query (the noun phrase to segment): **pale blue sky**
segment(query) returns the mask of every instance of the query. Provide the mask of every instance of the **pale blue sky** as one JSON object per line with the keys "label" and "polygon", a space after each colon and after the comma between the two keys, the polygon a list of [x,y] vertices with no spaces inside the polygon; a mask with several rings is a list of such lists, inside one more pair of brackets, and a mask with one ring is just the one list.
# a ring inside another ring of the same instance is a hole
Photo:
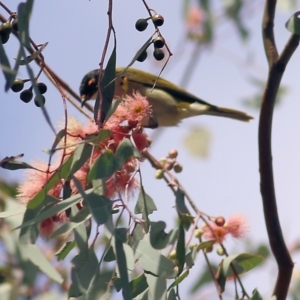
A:
{"label": "pale blue sky", "polygon": [[[257,90],[247,80],[250,75],[263,80],[267,78],[267,67],[260,30],[263,5],[254,0],[253,10],[247,17],[246,24],[250,27],[251,35],[249,42],[242,45],[236,36],[235,30],[228,22],[219,30],[215,45],[202,53],[187,89],[207,101],[217,105],[245,110],[256,118],[248,124],[226,119],[211,117],[199,117],[183,121],[180,127],[166,129],[150,150],[158,159],[166,154],[171,147],[179,150],[179,160],[185,168],[178,178],[202,211],[212,215],[222,215],[226,217],[236,213],[241,213],[248,216],[252,228],[250,236],[255,242],[266,241],[267,236],[264,224],[259,186],[257,139],[258,113],[242,105],[242,99],[253,95]],[[107,30],[106,1],[63,1],[53,0],[51,1],[36,1],[32,17],[30,32],[31,36],[36,43],[50,42],[43,53],[46,59],[47,64],[77,91],[82,77],[86,72],[98,67]],[[300,128],[299,77],[300,49],[298,49],[287,68],[282,82],[289,88],[289,92],[274,114],[273,139],[273,155],[276,189],[281,221],[288,246],[299,238],[300,156]],[[1,144],[0,153],[1,157],[25,153],[24,159],[28,162],[34,159],[48,158],[41,150],[51,147],[53,136],[40,111],[33,103],[25,104],[12,91],[6,94],[1,91],[0,129]],[[178,84],[194,47],[184,40],[184,32],[181,1],[168,0],[162,1],[149,0],[147,4],[165,17],[165,24],[161,27],[161,31],[174,55],[162,76]],[[129,63],[134,54],[153,32],[150,25],[146,31],[141,33],[135,30],[134,25],[136,20],[148,15],[141,1],[123,0],[114,2],[114,23],[117,35],[117,66],[124,66]],[[152,196],[158,206],[158,212],[152,215],[153,220],[166,220],[170,229],[174,224],[176,214],[174,207],[174,197],[163,181],[154,180],[154,171],[146,161],[142,165],[143,183],[147,192]],[[191,157],[183,146],[183,139],[193,125],[201,125],[208,128],[212,135],[209,157],[204,160]],[[64,112],[60,93],[49,84],[46,107],[55,125],[63,119]],[[260,269],[255,277],[251,274],[244,277],[247,289],[250,293],[256,287],[263,292],[272,290],[275,278],[266,279],[265,269]],[[276,17],[275,31],[278,48],[281,50],[290,33],[283,27],[292,12],[279,12]],[[204,262],[200,255],[196,266],[192,270],[191,275],[185,284],[185,288],[195,281]],[[12,59],[17,55],[17,41],[12,37],[5,47]],[[160,65],[155,66],[149,62],[135,63],[134,67],[158,73]],[[243,248],[243,241],[228,241],[228,249],[231,254]],[[22,171],[2,173],[9,179],[22,179]],[[6,1],[11,10],[16,10],[19,0]],[[180,42],[188,44],[182,54],[177,52],[177,46]],[[68,103],[68,113],[83,118]],[[27,77],[25,68],[21,67],[18,78]],[[4,82],[3,75],[0,75],[0,87]],[[299,257],[295,257],[296,269],[299,264]],[[234,63],[231,57],[238,58],[239,63]],[[269,269],[276,270],[275,263]],[[48,82],[42,74],[43,81]]]}

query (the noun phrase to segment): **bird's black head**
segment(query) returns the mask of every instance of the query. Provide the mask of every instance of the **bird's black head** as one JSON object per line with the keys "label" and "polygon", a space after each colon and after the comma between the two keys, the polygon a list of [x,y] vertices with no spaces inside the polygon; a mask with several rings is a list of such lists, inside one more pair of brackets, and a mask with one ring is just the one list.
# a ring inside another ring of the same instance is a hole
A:
{"label": "bird's black head", "polygon": [[98,79],[99,69],[97,69],[92,71],[91,71],[84,76],[81,82],[80,87],[80,95],[82,100],[85,101],[95,98],[95,96],[93,96],[97,93],[98,85]]}

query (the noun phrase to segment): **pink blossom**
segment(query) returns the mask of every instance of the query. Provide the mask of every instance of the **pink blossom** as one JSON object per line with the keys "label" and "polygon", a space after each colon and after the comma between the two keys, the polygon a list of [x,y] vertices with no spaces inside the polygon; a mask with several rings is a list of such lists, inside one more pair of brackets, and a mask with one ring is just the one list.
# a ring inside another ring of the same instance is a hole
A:
{"label": "pink blossom", "polygon": [[236,238],[242,238],[246,237],[250,230],[249,224],[246,216],[240,214],[236,214],[236,215],[231,216],[225,224],[224,226],[231,235]]}
{"label": "pink blossom", "polygon": [[203,238],[207,240],[216,240],[217,243],[223,243],[224,240],[228,232],[223,226],[219,226],[217,225],[213,222],[209,222],[210,227],[205,224],[202,228],[203,230]]}
{"label": "pink blossom", "polygon": [[[35,162],[31,165],[38,170],[32,169],[27,169],[25,172],[25,180],[19,185],[17,198],[21,203],[26,204],[38,193],[52,175],[54,173],[47,173],[48,168],[48,164],[45,162]],[[62,185],[60,181],[52,188],[48,192],[48,194],[53,196],[59,198],[62,189]],[[50,172],[56,169],[53,165],[50,168]]]}
{"label": "pink blossom", "polygon": [[249,225],[245,216],[238,214],[230,217],[226,223],[222,226],[218,226],[215,222],[210,221],[209,226],[205,224],[203,226],[203,235],[204,239],[209,240],[216,240],[217,243],[221,243],[225,240],[226,236],[230,235],[235,238],[242,238],[246,237],[249,231]]}
{"label": "pink blossom", "polygon": [[142,96],[139,92],[135,92],[131,96],[126,94],[122,101],[118,106],[114,114],[110,117],[105,126],[109,129],[118,126],[127,120],[129,126],[129,130],[132,128],[140,128],[143,123],[147,123],[147,121],[151,115],[152,111],[146,97]]}

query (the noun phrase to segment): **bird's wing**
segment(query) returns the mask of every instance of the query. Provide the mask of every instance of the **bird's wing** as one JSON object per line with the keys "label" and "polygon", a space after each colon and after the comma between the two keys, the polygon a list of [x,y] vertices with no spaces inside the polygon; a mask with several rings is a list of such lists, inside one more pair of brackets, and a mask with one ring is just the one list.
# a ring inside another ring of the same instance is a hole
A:
{"label": "bird's wing", "polygon": [[[157,88],[167,92],[171,95],[176,99],[180,101],[181,100],[184,102],[190,103],[194,103],[196,102],[214,107],[214,105],[212,105],[197,97],[183,89],[174,84],[173,83],[162,78],[157,78],[157,76],[155,75],[138,70],[131,68],[130,69],[130,73],[125,72],[122,75],[126,76],[130,81],[138,83],[142,83],[142,80],[139,79],[139,75],[136,74],[140,74],[144,75],[141,77],[143,77],[147,76],[148,78],[149,83],[144,83],[143,81],[143,85],[152,88],[155,83],[155,88]],[[117,74],[118,72],[119,68],[118,70],[117,68]]]}

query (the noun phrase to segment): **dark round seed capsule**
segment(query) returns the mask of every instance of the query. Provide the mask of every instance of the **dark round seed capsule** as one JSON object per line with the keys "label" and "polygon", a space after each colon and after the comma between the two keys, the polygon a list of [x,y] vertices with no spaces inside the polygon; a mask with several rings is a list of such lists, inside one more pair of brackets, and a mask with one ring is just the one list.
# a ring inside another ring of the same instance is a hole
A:
{"label": "dark round seed capsule", "polygon": [[24,81],[21,79],[16,79],[13,83],[11,87],[11,89],[13,92],[17,92],[16,93],[21,91],[22,89],[23,91],[24,85]]}
{"label": "dark round seed capsule", "polygon": [[32,90],[30,89],[25,89],[27,90],[23,90],[20,95],[20,98],[23,102],[28,103],[32,100],[33,96]]}
{"label": "dark round seed capsule", "polygon": [[[34,102],[37,107],[41,107],[45,105],[45,101],[46,101],[45,97],[42,95],[39,96],[41,97],[39,100],[37,95],[34,99]],[[42,101],[39,101],[40,100]]]}
{"label": "dark round seed capsule", "polygon": [[8,22],[3,23],[0,27],[0,34],[10,34],[12,31],[12,27],[10,23]]}
{"label": "dark round seed capsule", "polygon": [[2,44],[8,43],[6,42],[9,40],[10,34],[1,34],[0,32],[0,37]]}
{"label": "dark round seed capsule", "polygon": [[12,23],[12,28],[14,31],[18,31],[18,20],[16,17]]}
{"label": "dark round seed capsule", "polygon": [[145,51],[143,51],[137,59],[137,61],[142,62],[146,60],[147,56],[147,52]]}
{"label": "dark round seed capsule", "polygon": [[11,24],[8,22],[4,23],[0,26],[0,37],[2,44],[5,44],[9,39],[12,29]]}
{"label": "dark round seed capsule", "polygon": [[47,88],[46,84],[45,84],[41,82],[40,82],[36,84],[38,85],[37,86],[41,94],[42,94],[46,93],[47,89]]}
{"label": "dark round seed capsule", "polygon": [[158,61],[162,60],[163,58],[164,60],[164,56],[165,56],[163,51],[161,49],[157,48],[156,47],[153,53],[154,58]]}
{"label": "dark round seed capsule", "polygon": [[139,19],[136,21],[135,28],[139,31],[143,31],[147,28],[148,24],[148,21],[145,19]]}
{"label": "dark round seed capsule", "polygon": [[163,37],[159,36],[153,40],[154,46],[156,48],[161,48],[165,45],[165,41]]}
{"label": "dark round seed capsule", "polygon": [[162,26],[164,22],[164,20],[163,16],[162,16],[158,14],[157,14],[153,16],[152,19],[153,22],[155,26]]}

